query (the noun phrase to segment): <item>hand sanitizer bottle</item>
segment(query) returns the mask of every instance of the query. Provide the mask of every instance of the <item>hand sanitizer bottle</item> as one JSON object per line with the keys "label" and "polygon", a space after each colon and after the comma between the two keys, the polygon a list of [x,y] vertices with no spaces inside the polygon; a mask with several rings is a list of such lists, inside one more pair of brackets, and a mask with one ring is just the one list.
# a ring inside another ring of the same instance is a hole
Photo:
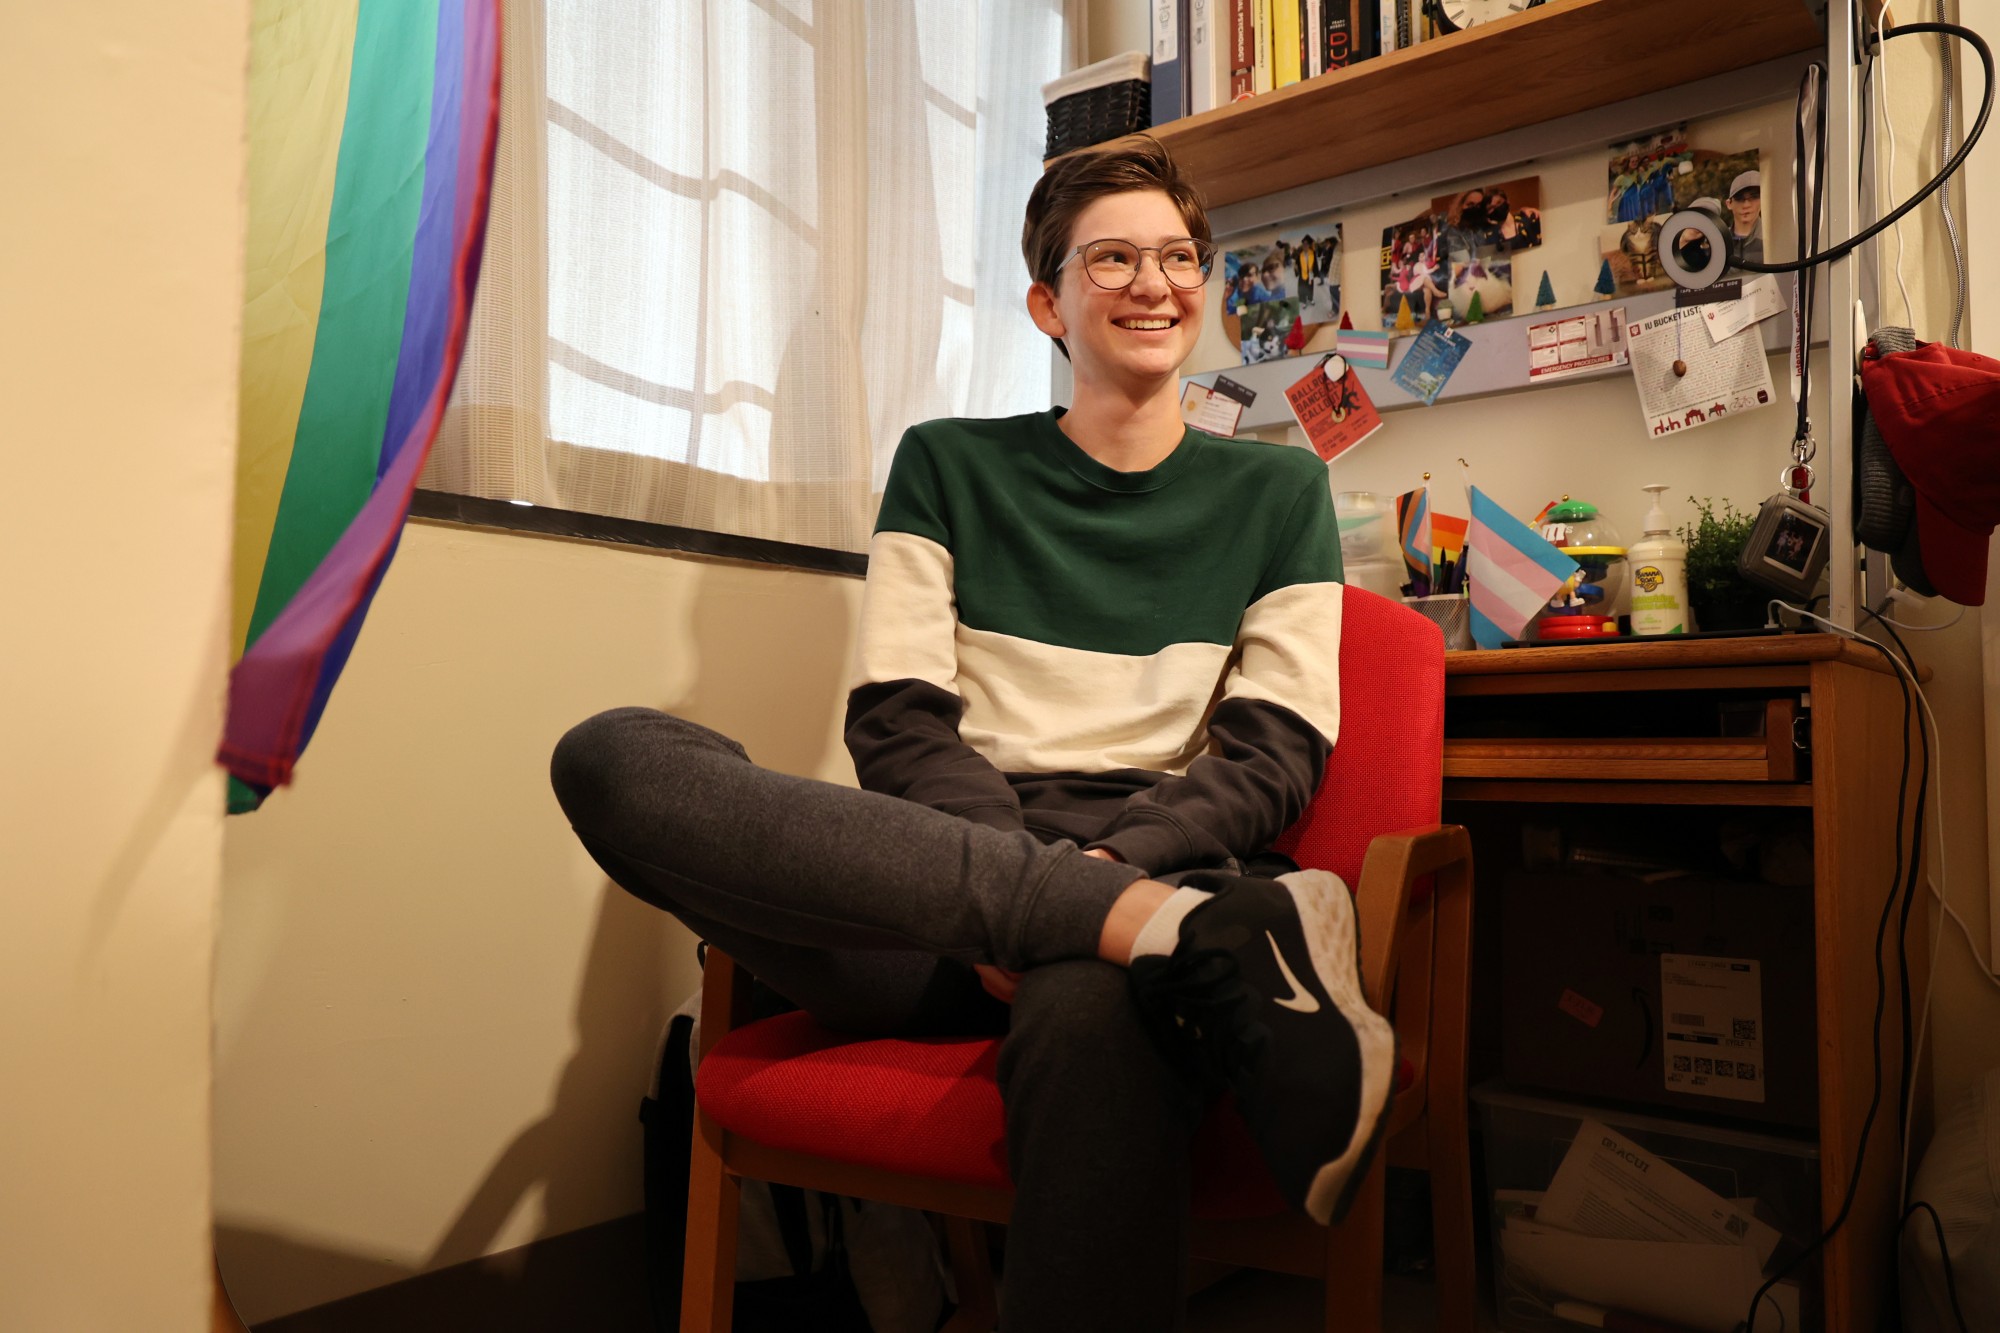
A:
{"label": "hand sanitizer bottle", "polygon": [[1632,582],[1631,605],[1631,629],[1633,636],[1685,634],[1689,626],[1684,543],[1672,535],[1662,501],[1667,485],[1655,484],[1641,487],[1652,496],[1652,505],[1645,518],[1643,538],[1629,548],[1627,559]]}

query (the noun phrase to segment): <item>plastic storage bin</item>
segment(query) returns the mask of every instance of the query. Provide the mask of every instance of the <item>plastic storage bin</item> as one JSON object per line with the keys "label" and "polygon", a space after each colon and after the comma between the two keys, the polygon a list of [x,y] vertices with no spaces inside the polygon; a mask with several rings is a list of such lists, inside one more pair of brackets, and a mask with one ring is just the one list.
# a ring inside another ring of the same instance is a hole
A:
{"label": "plastic storage bin", "polygon": [[[1489,1082],[1472,1091],[1483,1156],[1500,1328],[1526,1333],[1604,1326],[1603,1311],[1613,1311],[1693,1333],[1729,1333],[1747,1317],[1753,1292],[1818,1235],[1820,1178],[1817,1147],[1808,1141],[1535,1097]],[[1819,1263],[1816,1256],[1797,1267],[1763,1302],[1756,1325],[1773,1333],[1820,1327]]]}
{"label": "plastic storage bin", "polygon": [[1052,158],[1070,151],[1150,128],[1150,57],[1143,52],[1130,52],[1078,69],[1042,86],[1048,124],[1044,158]]}

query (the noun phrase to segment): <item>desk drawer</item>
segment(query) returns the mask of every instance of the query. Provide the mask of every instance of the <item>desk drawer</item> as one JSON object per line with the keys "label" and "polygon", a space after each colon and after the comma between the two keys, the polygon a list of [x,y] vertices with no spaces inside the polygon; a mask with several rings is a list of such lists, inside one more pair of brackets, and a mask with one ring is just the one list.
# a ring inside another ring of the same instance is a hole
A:
{"label": "desk drawer", "polygon": [[[1444,745],[1444,777],[1457,778],[1545,780],[1705,782],[1796,782],[1802,780],[1797,724],[1802,713],[1795,695],[1762,699],[1761,735],[1606,736],[1572,735],[1556,739],[1546,735],[1452,735],[1450,726]],[[1550,708],[1562,708],[1560,701],[1548,700]]]}

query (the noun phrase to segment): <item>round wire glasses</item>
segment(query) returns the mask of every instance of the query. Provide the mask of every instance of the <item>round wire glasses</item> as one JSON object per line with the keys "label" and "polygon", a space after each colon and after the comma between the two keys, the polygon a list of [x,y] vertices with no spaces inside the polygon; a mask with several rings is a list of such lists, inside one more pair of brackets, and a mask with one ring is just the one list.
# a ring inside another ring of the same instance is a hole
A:
{"label": "round wire glasses", "polygon": [[1119,291],[1129,287],[1136,278],[1145,255],[1152,254],[1161,272],[1170,284],[1183,289],[1197,288],[1205,283],[1212,267],[1214,248],[1211,243],[1190,236],[1167,241],[1156,247],[1143,247],[1121,239],[1100,239],[1077,247],[1058,267],[1058,271],[1081,256],[1084,270],[1094,284],[1106,290]]}

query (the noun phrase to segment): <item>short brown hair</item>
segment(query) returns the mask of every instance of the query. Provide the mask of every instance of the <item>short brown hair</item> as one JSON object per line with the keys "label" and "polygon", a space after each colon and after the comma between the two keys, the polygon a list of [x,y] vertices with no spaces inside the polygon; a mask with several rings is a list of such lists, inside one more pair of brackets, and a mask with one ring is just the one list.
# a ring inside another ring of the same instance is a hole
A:
{"label": "short brown hair", "polygon": [[[1078,216],[1096,199],[1112,194],[1155,190],[1165,193],[1183,216],[1188,235],[1205,242],[1213,241],[1210,224],[1198,189],[1157,139],[1140,133],[1064,156],[1050,164],[1035,186],[1027,203],[1022,238],[1022,251],[1032,280],[1054,286],[1060,277],[1059,270],[1071,250],[1071,234]],[[1060,350],[1068,354],[1060,339],[1053,339]]]}

